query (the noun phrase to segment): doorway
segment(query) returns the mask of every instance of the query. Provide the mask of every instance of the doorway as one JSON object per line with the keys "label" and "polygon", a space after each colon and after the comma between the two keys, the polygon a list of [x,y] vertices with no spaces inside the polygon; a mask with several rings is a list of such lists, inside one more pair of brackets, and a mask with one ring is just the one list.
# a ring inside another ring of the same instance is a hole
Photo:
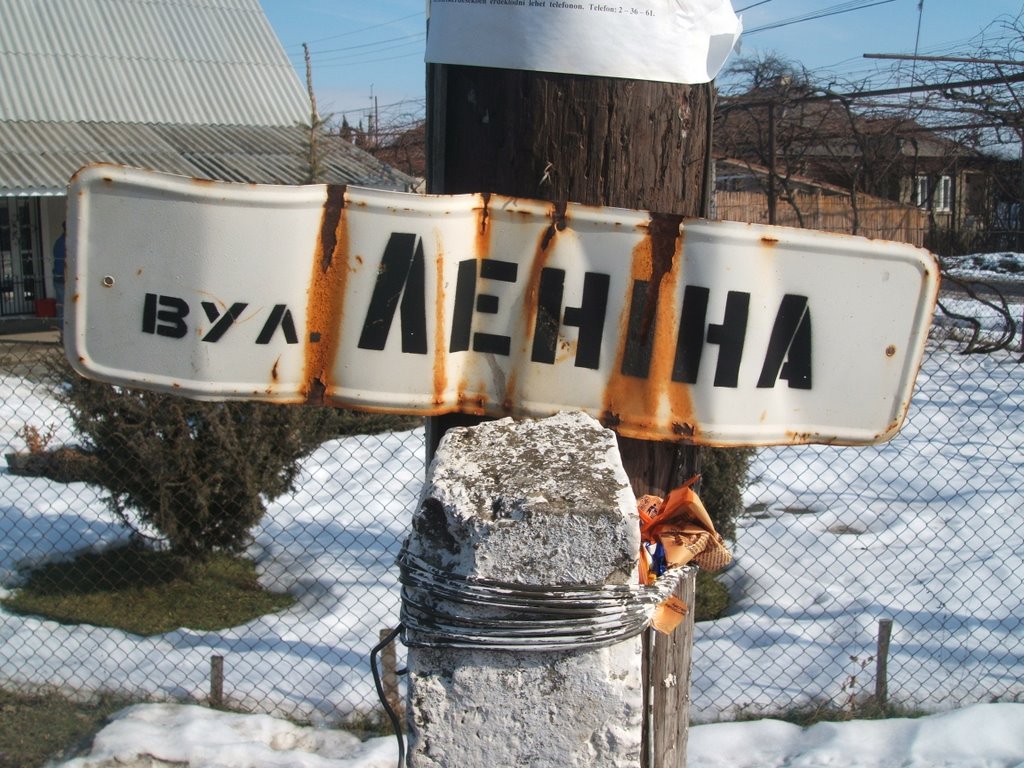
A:
{"label": "doorway", "polygon": [[29,198],[0,197],[0,316],[25,315],[35,314],[36,299],[45,297],[45,287],[40,228],[39,204],[37,200]]}

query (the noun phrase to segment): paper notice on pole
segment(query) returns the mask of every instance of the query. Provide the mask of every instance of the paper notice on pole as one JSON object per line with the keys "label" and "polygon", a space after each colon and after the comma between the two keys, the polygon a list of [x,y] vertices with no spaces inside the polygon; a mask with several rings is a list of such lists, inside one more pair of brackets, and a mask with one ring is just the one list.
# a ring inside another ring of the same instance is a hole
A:
{"label": "paper notice on pole", "polygon": [[741,33],[741,21],[734,13],[729,0],[631,0],[600,2],[585,0],[431,0],[426,53],[427,62],[602,76],[681,83],[704,83],[714,78],[725,62]]}

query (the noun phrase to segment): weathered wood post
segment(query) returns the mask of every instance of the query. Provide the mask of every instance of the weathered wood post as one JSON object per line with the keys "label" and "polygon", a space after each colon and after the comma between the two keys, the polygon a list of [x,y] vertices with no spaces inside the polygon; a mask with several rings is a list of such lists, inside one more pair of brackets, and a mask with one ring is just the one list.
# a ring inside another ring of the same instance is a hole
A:
{"label": "weathered wood post", "polygon": [[[515,196],[548,199],[557,205],[569,201],[594,205],[629,207],[663,212],[667,215],[652,222],[647,276],[654,290],[681,244],[678,234],[681,217],[707,215],[709,195],[710,122],[714,87],[597,77],[434,64],[428,68],[428,190],[433,193],[494,192]],[[676,766],[684,763],[692,616],[670,637],[657,637],[647,644],[646,669],[657,670],[658,679],[676,681],[674,689],[653,685],[655,717],[646,719],[643,766]],[[635,493],[663,496],[697,471],[697,450],[693,446],[619,438],[621,456]],[[449,425],[472,423],[471,416],[433,418],[428,426],[428,455]],[[635,390],[620,393],[624,397],[643,397],[645,381],[637,378]],[[681,440],[688,425],[680,424]]]}
{"label": "weathered wood post", "polygon": [[878,624],[876,659],[875,704],[884,709],[888,704],[888,657],[893,623],[893,619],[879,619]]}

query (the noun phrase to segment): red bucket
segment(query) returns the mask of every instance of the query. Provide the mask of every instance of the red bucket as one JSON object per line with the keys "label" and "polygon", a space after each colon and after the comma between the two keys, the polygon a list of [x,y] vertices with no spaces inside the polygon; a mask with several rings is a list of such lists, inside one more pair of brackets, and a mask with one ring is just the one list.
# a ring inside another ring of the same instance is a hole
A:
{"label": "red bucket", "polygon": [[36,316],[42,318],[49,318],[56,317],[57,303],[55,298],[41,298],[35,300],[35,306]]}

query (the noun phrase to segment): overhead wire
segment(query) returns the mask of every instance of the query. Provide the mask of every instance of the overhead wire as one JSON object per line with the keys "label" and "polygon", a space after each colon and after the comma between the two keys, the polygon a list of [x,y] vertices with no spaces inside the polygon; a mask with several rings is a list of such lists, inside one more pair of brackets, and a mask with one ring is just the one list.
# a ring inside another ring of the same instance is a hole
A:
{"label": "overhead wire", "polygon": [[775,0],[760,0],[757,2],[755,2],[747,6],[735,10],[736,13],[742,13],[746,11],[766,4]]}
{"label": "overhead wire", "polygon": [[[415,55],[423,56],[423,49],[421,45],[406,53],[400,53],[385,57],[373,57],[377,54],[381,54],[391,51],[401,50],[415,44],[403,43],[385,47],[358,55],[339,56],[322,58],[314,55],[313,60],[315,65],[322,66],[355,65],[363,65],[377,62],[402,58]],[[372,58],[363,58],[368,55]]]}
{"label": "overhead wire", "polygon": [[319,55],[349,51],[371,47],[387,43],[416,39],[425,39],[425,33],[421,32],[417,32],[412,34],[367,43],[363,43],[339,48],[317,49],[313,50],[314,53]]}
{"label": "overhead wire", "polygon": [[803,22],[816,20],[894,2],[896,0],[851,0],[843,3],[774,22],[771,22],[745,30],[744,34],[748,35],[760,32],[784,27]]}
{"label": "overhead wire", "polygon": [[423,12],[419,12],[376,24],[336,34],[302,42],[289,44],[284,46],[286,49],[291,48],[301,47],[304,43],[308,45],[358,34],[408,20],[412,18],[425,16]]}

